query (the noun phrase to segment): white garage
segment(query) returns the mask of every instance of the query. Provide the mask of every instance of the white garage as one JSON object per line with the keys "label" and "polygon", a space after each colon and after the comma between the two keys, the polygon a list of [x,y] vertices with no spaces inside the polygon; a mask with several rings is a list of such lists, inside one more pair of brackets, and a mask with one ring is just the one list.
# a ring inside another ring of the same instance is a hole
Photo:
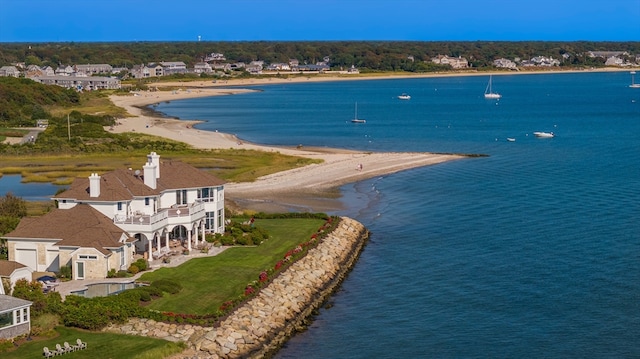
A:
{"label": "white garage", "polygon": [[36,249],[16,249],[16,256],[15,261],[23,264],[36,271],[38,270],[37,261],[37,253]]}

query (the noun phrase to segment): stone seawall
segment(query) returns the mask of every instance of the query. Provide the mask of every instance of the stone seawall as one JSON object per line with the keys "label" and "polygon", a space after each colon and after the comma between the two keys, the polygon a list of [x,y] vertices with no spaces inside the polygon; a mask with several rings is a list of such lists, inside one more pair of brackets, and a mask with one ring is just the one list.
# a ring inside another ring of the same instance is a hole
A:
{"label": "stone seawall", "polygon": [[132,319],[124,325],[111,326],[105,330],[112,332],[161,338],[166,340],[186,342],[191,349],[196,350],[199,358],[262,358],[273,353],[298,330],[306,325],[309,318],[338,287],[355,263],[369,236],[368,230],[360,223],[344,216],[335,230],[324,239],[304,257],[293,264],[278,276],[255,297],[237,309],[216,327],[202,327],[194,325],[168,324],[146,319]]}

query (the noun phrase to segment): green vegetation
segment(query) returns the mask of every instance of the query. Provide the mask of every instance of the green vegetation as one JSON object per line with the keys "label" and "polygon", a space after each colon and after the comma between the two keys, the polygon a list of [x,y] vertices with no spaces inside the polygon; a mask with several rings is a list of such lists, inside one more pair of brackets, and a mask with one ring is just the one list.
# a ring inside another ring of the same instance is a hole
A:
{"label": "green vegetation", "polygon": [[[0,174],[21,174],[23,182],[49,182],[61,185],[68,185],[77,177],[88,177],[91,172],[103,172],[125,168],[141,168],[144,164],[146,157],[150,151],[156,150],[150,144],[147,148],[118,152],[96,153],[77,153],[63,154],[47,153],[28,155],[3,156],[0,165]],[[279,153],[248,150],[194,150],[190,149],[176,150],[168,149],[164,151],[157,151],[164,160],[180,160],[215,175],[223,180],[240,182],[253,181],[261,176],[303,166],[321,161],[285,155]],[[161,139],[156,138],[160,144]],[[172,143],[167,140],[166,144]]]}
{"label": "green vegetation", "polygon": [[[23,199],[14,195],[10,192],[0,198],[0,235],[3,235],[15,229],[21,218],[27,215],[27,202]],[[7,253],[6,240],[1,238],[0,239],[0,259],[7,259]]]}
{"label": "green vegetation", "polygon": [[50,86],[37,83],[29,79],[21,79],[10,77],[0,77],[0,126],[9,127],[34,127],[37,119],[46,119],[50,117],[46,108],[54,105],[64,107],[78,104],[80,101],[80,96],[76,91],[56,86]]}
{"label": "green vegetation", "polygon": [[604,60],[583,56],[586,51],[625,51],[631,54],[640,54],[640,42],[608,42],[586,41],[561,42],[557,41],[412,41],[309,41],[287,42],[253,41],[232,42],[192,42],[125,42],[103,43],[45,43],[29,44],[29,49],[22,43],[0,43],[0,66],[20,62],[56,68],[61,64],[68,65],[94,63],[103,63],[131,68],[133,64],[144,64],[161,61],[182,61],[190,67],[212,52],[223,53],[228,62],[242,62],[249,63],[254,60],[261,60],[267,63],[286,62],[295,58],[301,63],[315,63],[326,56],[330,56],[330,64],[333,70],[346,69],[354,65],[363,72],[397,71],[415,72],[434,71],[439,69],[423,62],[438,55],[459,56],[467,57],[474,69],[490,68],[493,60],[501,57],[529,59],[534,56],[551,56],[561,60],[564,54],[569,55],[560,66],[604,66]]}
{"label": "green vegetation", "polygon": [[183,343],[176,343],[154,338],[99,332],[91,332],[62,327],[57,327],[53,332],[54,337],[37,337],[29,341],[22,340],[18,342],[19,346],[6,349],[1,355],[3,359],[41,358],[45,346],[50,349],[55,348],[56,344],[62,344],[66,341],[74,345],[78,338],[87,343],[87,349],[65,354],[64,358],[125,358],[138,359],[165,358],[183,351],[187,346]]}
{"label": "green vegetation", "polygon": [[177,267],[171,268],[163,268],[142,275],[139,280],[151,282],[162,279],[168,279],[182,284],[183,290],[174,295],[166,295],[159,299],[153,301],[148,308],[162,311],[203,315],[217,312],[224,302],[242,296],[247,284],[257,280],[260,272],[272,267],[290,250],[308,239],[325,221],[321,219],[311,218],[291,218],[289,219],[257,219],[255,223],[257,227],[262,227],[270,234],[269,239],[265,241],[258,247],[236,247],[230,248],[216,256],[193,259]]}

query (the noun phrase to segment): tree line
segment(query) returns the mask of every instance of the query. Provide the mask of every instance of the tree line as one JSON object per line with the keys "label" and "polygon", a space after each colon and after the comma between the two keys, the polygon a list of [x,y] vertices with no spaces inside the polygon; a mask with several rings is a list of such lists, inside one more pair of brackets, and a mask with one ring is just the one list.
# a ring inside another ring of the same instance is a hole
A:
{"label": "tree line", "polygon": [[27,65],[50,66],[54,68],[63,65],[108,63],[113,66],[130,68],[134,65],[165,61],[181,61],[191,67],[197,62],[201,62],[210,53],[223,53],[228,62],[239,62],[264,61],[268,63],[286,63],[295,58],[302,64],[314,64],[329,56],[332,69],[347,68],[353,66],[365,71],[405,71],[416,72],[436,70],[424,62],[438,55],[466,57],[471,66],[478,68],[491,67],[493,60],[500,58],[513,58],[529,59],[536,56],[545,56],[560,59],[566,54],[562,66],[603,66],[605,59],[585,56],[587,51],[624,51],[633,56],[640,54],[640,42],[607,42],[585,41],[566,42],[548,41],[460,41],[452,42],[440,41],[426,42],[404,41],[323,41],[289,42],[253,41],[239,42],[141,42],[79,43],[74,42],[56,43],[0,43],[0,66],[23,62]]}

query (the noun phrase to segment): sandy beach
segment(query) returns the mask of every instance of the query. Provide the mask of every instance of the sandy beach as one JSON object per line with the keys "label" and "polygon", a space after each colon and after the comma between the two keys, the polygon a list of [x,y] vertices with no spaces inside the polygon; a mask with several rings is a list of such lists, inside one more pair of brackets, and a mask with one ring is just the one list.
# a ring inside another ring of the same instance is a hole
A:
{"label": "sandy beach", "polygon": [[[311,74],[307,76],[283,77],[266,77],[245,79],[159,82],[150,85],[155,91],[132,92],[127,95],[113,95],[109,97],[115,105],[126,109],[130,117],[119,119],[118,124],[109,130],[115,133],[137,132],[150,134],[188,143],[195,148],[206,149],[246,149],[276,152],[290,155],[324,160],[321,164],[311,165],[262,177],[252,183],[229,183],[225,185],[226,199],[238,208],[269,212],[297,210],[310,211],[328,211],[340,209],[337,188],[342,185],[414,168],[465,158],[465,156],[427,153],[377,153],[325,148],[301,148],[269,146],[246,142],[232,134],[194,129],[197,120],[181,120],[166,118],[143,109],[147,106],[162,102],[210,96],[237,95],[253,91],[243,87],[284,83],[300,83],[328,81],[355,81],[400,78],[419,78],[453,76],[489,76],[489,72],[465,72],[434,73],[409,75],[405,74],[379,76]],[[545,74],[561,72],[629,71],[620,69],[605,68],[579,71],[541,71],[491,72],[497,76],[504,75]]]}
{"label": "sandy beach", "polygon": [[[244,141],[231,134],[194,129],[192,125],[199,121],[187,121],[158,117],[142,109],[146,106],[161,102],[200,97],[241,94],[252,91],[241,87],[254,84],[259,80],[241,80],[222,84],[197,82],[181,83],[156,83],[157,88],[168,87],[180,89],[168,91],[133,92],[128,95],[114,95],[109,98],[117,106],[125,108],[131,117],[119,119],[119,124],[108,130],[115,133],[137,132],[150,134],[188,143],[195,148],[206,149],[246,149],[276,152],[290,155],[324,160],[323,162],[265,176],[252,183],[226,183],[225,188],[226,198],[238,208],[269,212],[297,210],[310,211],[325,211],[336,210],[340,208],[337,189],[341,185],[405,170],[463,158],[464,156],[447,154],[388,152],[380,153],[324,148],[296,148],[261,145]],[[333,81],[335,78],[297,78],[283,81]],[[267,83],[277,83],[275,79],[263,81]]]}

